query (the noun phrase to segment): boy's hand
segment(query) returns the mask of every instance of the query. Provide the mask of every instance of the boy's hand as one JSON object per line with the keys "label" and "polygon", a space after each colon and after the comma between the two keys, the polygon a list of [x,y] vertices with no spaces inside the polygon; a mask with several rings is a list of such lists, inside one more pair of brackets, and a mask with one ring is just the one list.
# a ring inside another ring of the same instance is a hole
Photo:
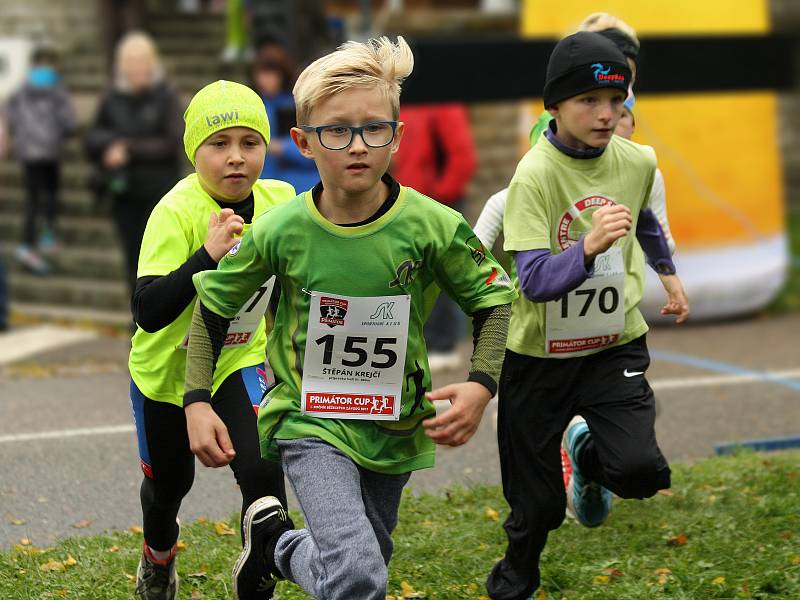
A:
{"label": "boy's hand", "polygon": [[103,156],[103,165],[108,169],[112,170],[123,166],[129,162],[129,155],[127,146],[125,142],[121,140],[116,140],[109,145],[105,150]]}
{"label": "boy's hand", "polygon": [[486,406],[491,399],[491,395],[488,389],[480,383],[472,382],[465,382],[446,386],[427,393],[426,397],[430,400],[450,400],[452,406],[442,414],[430,419],[423,421],[426,433],[435,443],[453,446],[458,446],[464,444],[473,436],[479,425]]}
{"label": "boy's hand", "polygon": [[660,279],[668,297],[667,304],[659,311],[663,315],[677,315],[676,324],[684,323],[688,319],[689,311],[689,302],[681,281],[678,276],[674,275],[659,275]]}
{"label": "boy's hand", "polygon": [[185,408],[188,435],[191,450],[206,467],[220,467],[228,464],[235,458],[235,452],[226,427],[208,402],[195,402]]}
{"label": "boy's hand", "polygon": [[241,240],[235,237],[243,231],[244,225],[244,221],[242,217],[235,214],[233,210],[229,208],[225,208],[220,211],[219,215],[212,213],[210,217],[207,236],[204,246],[211,257],[214,261],[219,262],[232,247]]}
{"label": "boy's hand", "polygon": [[632,219],[630,210],[627,206],[616,204],[601,207],[592,214],[592,228],[584,239],[584,254],[588,263],[598,255],[608,250],[615,241],[625,236],[630,230],[632,226]]}

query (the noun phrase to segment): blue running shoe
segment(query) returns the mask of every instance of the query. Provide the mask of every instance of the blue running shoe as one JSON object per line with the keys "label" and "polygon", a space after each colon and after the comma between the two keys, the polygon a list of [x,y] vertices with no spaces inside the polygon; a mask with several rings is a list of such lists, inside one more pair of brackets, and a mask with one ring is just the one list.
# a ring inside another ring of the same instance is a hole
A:
{"label": "blue running shoe", "polygon": [[572,472],[566,492],[568,509],[582,525],[592,528],[602,525],[606,520],[612,508],[612,496],[611,492],[597,483],[583,478],[576,459],[579,452],[589,438],[590,432],[588,426],[583,418],[576,415],[570,422],[565,432],[562,444],[568,455],[572,468]]}

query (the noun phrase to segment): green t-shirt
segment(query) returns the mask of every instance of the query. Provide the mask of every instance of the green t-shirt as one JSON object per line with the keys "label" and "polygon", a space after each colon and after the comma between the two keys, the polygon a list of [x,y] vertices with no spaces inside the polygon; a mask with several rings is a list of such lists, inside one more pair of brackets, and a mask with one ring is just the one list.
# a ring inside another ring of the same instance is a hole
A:
{"label": "green t-shirt", "polygon": [[[625,276],[624,291],[625,325],[624,332],[614,345],[623,344],[644,334],[648,328],[638,308],[644,289],[644,255],[635,237],[636,224],[640,210],[646,207],[656,168],[655,152],[650,147],[637,144],[615,135],[599,158],[577,159],[569,157],[544,140],[527,152],[520,162],[510,184],[504,220],[505,250],[512,252],[546,248],[557,255],[591,229],[591,216],[597,205],[587,198],[600,197],[630,207],[634,224],[631,232],[616,244],[621,247]],[[507,347],[517,353],[540,357],[545,357],[545,303],[530,301],[521,294],[513,305]],[[594,349],[571,355],[591,354],[600,350]],[[515,284],[519,289],[519,282],[515,277]]]}
{"label": "green t-shirt", "polygon": [[[360,465],[373,471],[397,474],[434,465],[434,444],[425,434],[420,422],[436,413],[432,403],[423,397],[432,384],[422,330],[434,284],[459,304],[466,314],[512,301],[516,297],[509,280],[494,257],[483,248],[462,215],[409,188],[401,187],[399,196],[388,212],[369,224],[350,227],[337,226],[324,218],[317,209],[309,191],[257,219],[235,256],[225,256],[217,270],[195,274],[195,286],[204,305],[221,316],[230,318],[264,278],[275,273],[282,291],[274,328],[268,339],[268,359],[279,383],[268,394],[258,415],[263,456],[276,458],[276,439],[320,438],[340,449]],[[368,297],[406,294],[411,297],[407,348],[404,368],[400,420],[386,421],[321,418],[301,414],[302,375],[311,299],[308,290],[351,297]]]}
{"label": "green t-shirt", "polygon": [[[158,203],[151,214],[143,237],[139,259],[137,277],[166,275],[178,268],[204,244],[211,212],[219,213],[220,207],[201,187],[196,174],[191,174],[177,183]],[[132,340],[132,347],[129,358],[129,369],[132,379],[145,397],[182,406],[186,358],[186,351],[182,346],[189,329],[195,302],[194,299],[170,325],[152,334],[138,328]],[[264,362],[266,335],[263,320],[257,332],[247,345],[222,350],[214,377],[213,392],[233,371]],[[288,183],[275,180],[257,180],[253,188],[254,202],[254,216],[295,196],[294,188]]]}

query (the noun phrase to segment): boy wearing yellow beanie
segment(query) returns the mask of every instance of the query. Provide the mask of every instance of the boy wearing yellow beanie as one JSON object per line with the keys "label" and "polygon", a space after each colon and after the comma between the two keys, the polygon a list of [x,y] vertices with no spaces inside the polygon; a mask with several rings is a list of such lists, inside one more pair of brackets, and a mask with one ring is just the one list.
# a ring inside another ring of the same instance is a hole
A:
{"label": "boy wearing yellow beanie", "polygon": [[[191,276],[203,270],[214,270],[226,253],[236,253],[238,237],[251,226],[253,219],[269,208],[295,197],[293,186],[277,180],[258,180],[270,138],[269,122],[258,94],[238,83],[217,81],[198,91],[185,112],[184,150],[197,171],[178,182],[157,204],[150,217],[143,238],[132,305],[136,328],[128,365],[132,378],[130,392],[144,477],[141,488],[144,534],[143,552],[137,574],[137,596],[146,600],[171,600],[177,597],[178,579],[174,565],[179,528],[176,517],[182,500],[192,486],[194,465],[182,402],[189,325],[196,298]],[[213,382],[212,407],[225,425],[225,449],[243,497],[243,509],[265,494],[286,498],[281,467],[260,458],[256,419],[260,399],[271,383],[264,367],[266,338],[264,316],[273,281],[265,281],[243,308],[226,337]]]}

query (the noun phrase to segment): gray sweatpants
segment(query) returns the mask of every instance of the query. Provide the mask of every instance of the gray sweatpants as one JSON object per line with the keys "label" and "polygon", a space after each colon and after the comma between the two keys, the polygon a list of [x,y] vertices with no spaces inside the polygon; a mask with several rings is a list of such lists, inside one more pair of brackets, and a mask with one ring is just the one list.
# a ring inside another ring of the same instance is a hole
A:
{"label": "gray sweatpants", "polygon": [[363,469],[338,449],[317,438],[278,441],[283,468],[294,490],[305,518],[307,528],[287,532],[279,538],[275,551],[275,561],[282,574],[318,600],[385,600],[388,577],[388,565],[393,549],[391,534],[396,525],[402,490],[411,474],[387,475]]}

